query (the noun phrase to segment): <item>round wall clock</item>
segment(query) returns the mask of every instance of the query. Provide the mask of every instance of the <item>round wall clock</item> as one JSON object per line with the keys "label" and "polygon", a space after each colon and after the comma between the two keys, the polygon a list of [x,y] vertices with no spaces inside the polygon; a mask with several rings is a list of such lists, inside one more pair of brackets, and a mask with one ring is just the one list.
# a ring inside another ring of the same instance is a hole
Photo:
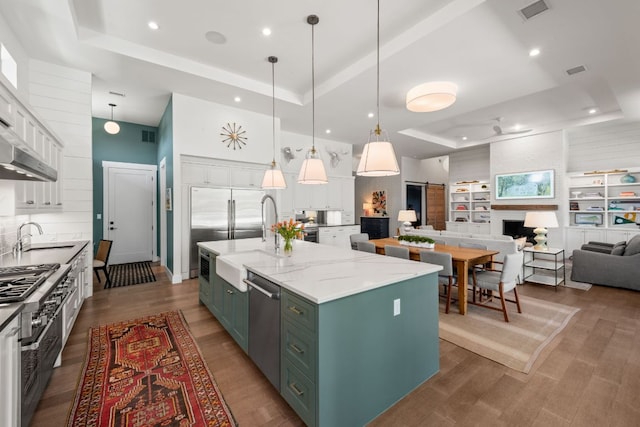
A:
{"label": "round wall clock", "polygon": [[233,125],[228,123],[222,127],[222,133],[219,134],[223,137],[222,143],[227,144],[227,148],[233,147],[234,150],[241,149],[246,145],[247,137],[243,135],[246,134],[246,131],[242,130],[242,125],[237,125],[234,121]]}

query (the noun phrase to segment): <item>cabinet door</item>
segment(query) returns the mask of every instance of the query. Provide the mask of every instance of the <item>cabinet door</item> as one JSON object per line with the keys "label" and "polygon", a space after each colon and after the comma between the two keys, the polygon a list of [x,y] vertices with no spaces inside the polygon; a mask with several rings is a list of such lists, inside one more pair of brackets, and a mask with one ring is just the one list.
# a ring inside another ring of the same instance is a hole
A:
{"label": "cabinet door", "polygon": [[329,183],[325,185],[326,189],[326,193],[327,208],[334,209],[338,210],[343,209],[343,200],[342,195],[344,187],[346,184],[344,179],[340,178],[329,178]]}
{"label": "cabinet door", "polygon": [[28,181],[16,181],[15,185],[16,205],[16,210],[29,211],[36,209],[37,205],[36,200],[36,182]]}
{"label": "cabinet door", "polygon": [[311,195],[311,200],[310,207],[314,209],[326,209],[328,206],[327,197],[328,199],[328,192],[329,184],[320,184],[316,185],[308,185]]}
{"label": "cabinet door", "polygon": [[311,193],[311,187],[314,187],[316,185],[308,185],[297,183],[297,176],[294,186],[294,206],[296,210],[305,209],[310,209],[311,207],[312,196]]}
{"label": "cabinet door", "polygon": [[0,395],[0,425],[5,426],[15,426],[20,425],[20,414],[19,397],[21,393],[20,364],[20,347],[18,339],[19,325],[19,316],[17,316],[6,326],[0,332],[0,385],[1,383],[4,391]]}
{"label": "cabinet door", "polygon": [[322,244],[328,244],[328,245],[332,244],[333,240],[333,232],[331,228],[329,227],[320,227],[318,233],[319,243]]}
{"label": "cabinet door", "polygon": [[242,168],[234,167],[230,169],[230,183],[231,187],[242,188],[260,188],[262,183],[262,179],[264,175],[264,170],[262,170],[251,168]]}
{"label": "cabinet door", "polygon": [[11,94],[5,87],[0,84],[0,126],[8,128],[14,126],[15,120],[15,105],[14,100]]}
{"label": "cabinet door", "polygon": [[294,217],[295,205],[294,206],[295,180],[296,176],[292,174],[284,174],[284,175],[287,186],[287,188],[280,190],[276,191],[279,207],[278,209],[281,214],[281,218]]}
{"label": "cabinet door", "polygon": [[187,162],[182,165],[183,169],[182,173],[184,184],[199,184],[210,185],[229,186],[229,168],[225,166],[210,165],[199,163],[189,163]]}
{"label": "cabinet door", "polygon": [[[348,223],[353,223],[353,214],[355,210],[355,182],[353,177],[350,177],[341,179],[342,188],[341,197],[342,199],[341,204],[341,208],[346,214],[350,214],[351,219]],[[343,218],[344,221],[344,215]]]}

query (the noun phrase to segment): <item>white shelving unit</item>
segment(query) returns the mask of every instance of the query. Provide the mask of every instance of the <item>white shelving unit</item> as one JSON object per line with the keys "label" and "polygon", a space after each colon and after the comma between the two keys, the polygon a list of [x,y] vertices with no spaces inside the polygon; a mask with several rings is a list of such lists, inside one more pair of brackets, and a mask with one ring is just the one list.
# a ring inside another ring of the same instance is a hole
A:
{"label": "white shelving unit", "polygon": [[524,248],[523,278],[525,282],[537,283],[556,287],[565,282],[565,261],[564,250],[551,248],[545,251],[541,251],[530,248]]}
{"label": "white shelving unit", "polygon": [[[489,233],[491,194],[490,186],[488,182],[478,181],[473,182],[459,182],[450,184],[449,202],[449,221],[447,224],[447,230],[460,231],[479,231]],[[466,230],[459,230],[462,226]]]}
{"label": "white shelving unit", "polygon": [[[578,249],[581,245],[590,241],[601,241],[611,243],[615,243],[622,240],[627,240],[640,232],[640,197],[640,169],[630,169],[626,171],[617,171],[597,173],[588,172],[568,175],[569,224],[567,238],[567,250],[571,253],[573,249]],[[636,182],[624,182],[634,179]]]}

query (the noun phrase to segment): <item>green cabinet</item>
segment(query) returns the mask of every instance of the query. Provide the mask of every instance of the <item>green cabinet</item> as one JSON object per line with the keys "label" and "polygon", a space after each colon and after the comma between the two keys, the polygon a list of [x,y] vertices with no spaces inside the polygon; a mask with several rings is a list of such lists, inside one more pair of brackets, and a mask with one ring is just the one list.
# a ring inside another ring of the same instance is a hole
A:
{"label": "green cabinet", "polygon": [[[306,424],[312,426],[365,425],[436,373],[439,368],[438,301],[436,274],[432,273],[322,304],[315,304],[285,289],[282,290],[281,318],[281,394]],[[396,315],[396,305],[400,305],[400,313]]]}
{"label": "green cabinet", "polygon": [[[212,313],[246,353],[248,350],[248,293],[240,291],[216,274],[216,255],[201,248],[200,253],[199,296],[200,302],[204,304]],[[203,262],[208,264],[202,265]]]}

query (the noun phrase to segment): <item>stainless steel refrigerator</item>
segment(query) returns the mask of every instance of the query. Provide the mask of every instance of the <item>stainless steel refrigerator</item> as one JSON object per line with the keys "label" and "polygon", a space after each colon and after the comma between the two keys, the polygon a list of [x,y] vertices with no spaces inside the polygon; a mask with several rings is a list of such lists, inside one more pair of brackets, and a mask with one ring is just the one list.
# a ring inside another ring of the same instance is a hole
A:
{"label": "stainless steel refrigerator", "polygon": [[257,190],[229,189],[198,187],[192,187],[190,195],[190,277],[198,277],[198,252],[197,243],[204,241],[228,240],[258,237],[262,237],[261,199],[265,195],[265,191]]}

